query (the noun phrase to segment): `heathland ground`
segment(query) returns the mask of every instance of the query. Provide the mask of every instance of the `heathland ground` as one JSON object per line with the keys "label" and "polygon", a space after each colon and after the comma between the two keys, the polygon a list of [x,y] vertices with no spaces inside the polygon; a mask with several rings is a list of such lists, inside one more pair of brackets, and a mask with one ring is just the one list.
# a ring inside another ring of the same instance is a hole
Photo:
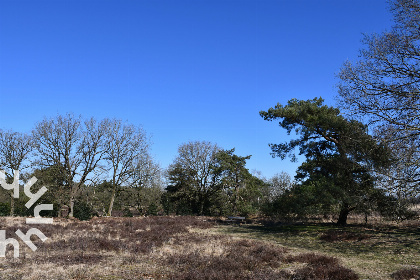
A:
{"label": "heathland ground", "polygon": [[[53,225],[40,225],[36,227],[49,238],[43,242],[33,235],[32,239],[38,248],[34,253],[21,240],[19,258],[13,258],[12,246],[8,246],[6,257],[0,259],[0,279],[163,279],[420,279],[420,222],[391,223],[387,222],[371,222],[366,225],[357,220],[350,220],[350,226],[339,227],[331,223],[275,223],[269,224],[258,221],[249,224],[237,225],[225,224],[216,218],[182,216],[176,217],[166,216],[161,217],[110,218],[95,218],[89,221],[82,221],[67,219],[54,219]],[[15,233],[18,228],[24,233],[31,228],[23,218],[8,218],[2,217],[0,222],[7,237],[18,238]]]}

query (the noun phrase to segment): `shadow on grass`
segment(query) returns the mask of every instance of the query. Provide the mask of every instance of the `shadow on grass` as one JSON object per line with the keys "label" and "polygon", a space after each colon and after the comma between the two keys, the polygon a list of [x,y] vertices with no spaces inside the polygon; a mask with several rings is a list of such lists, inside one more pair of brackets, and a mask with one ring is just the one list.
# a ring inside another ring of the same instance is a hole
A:
{"label": "shadow on grass", "polygon": [[366,225],[350,225],[343,227],[338,226],[332,223],[297,223],[295,224],[261,225],[252,225],[232,226],[228,227],[222,226],[223,231],[234,234],[245,234],[255,238],[260,238],[274,240],[284,245],[303,249],[351,255],[372,254],[378,255],[385,254],[409,254],[418,255],[420,251],[420,226],[415,226],[407,227],[383,226],[377,227]]}

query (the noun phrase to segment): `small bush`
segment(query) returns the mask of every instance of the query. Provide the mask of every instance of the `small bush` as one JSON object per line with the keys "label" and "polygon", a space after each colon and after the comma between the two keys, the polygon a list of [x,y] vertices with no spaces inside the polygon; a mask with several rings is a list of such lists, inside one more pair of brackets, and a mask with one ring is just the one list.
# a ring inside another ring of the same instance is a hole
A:
{"label": "small bush", "polygon": [[403,269],[393,273],[394,274],[391,274],[392,279],[397,280],[412,280],[410,279],[420,280],[420,269],[418,268],[413,268],[409,269]]}
{"label": "small bush", "polygon": [[147,210],[147,211],[146,215],[150,216],[154,216],[158,215],[158,208],[157,206],[153,201],[149,206]]}
{"label": "small bush", "polygon": [[74,217],[80,220],[89,220],[93,217],[95,213],[92,207],[87,203],[83,201],[77,201],[74,206]]}
{"label": "small bush", "polygon": [[0,201],[0,216],[8,216],[10,213],[10,204],[8,203],[1,203]]}
{"label": "small bush", "polygon": [[133,217],[133,214],[129,208],[124,208],[123,213],[123,217]]}
{"label": "small bush", "polygon": [[357,274],[351,270],[343,267],[339,264],[336,258],[309,253],[307,254],[302,254],[289,258],[289,262],[299,262],[309,264],[305,267],[297,270],[293,278],[297,280],[304,279],[319,279],[342,280],[355,280],[359,279]]}
{"label": "small bush", "polygon": [[314,265],[316,266],[308,266],[297,270],[293,278],[294,280],[319,279],[342,280],[356,280],[360,278],[351,270],[338,265],[334,266]]}

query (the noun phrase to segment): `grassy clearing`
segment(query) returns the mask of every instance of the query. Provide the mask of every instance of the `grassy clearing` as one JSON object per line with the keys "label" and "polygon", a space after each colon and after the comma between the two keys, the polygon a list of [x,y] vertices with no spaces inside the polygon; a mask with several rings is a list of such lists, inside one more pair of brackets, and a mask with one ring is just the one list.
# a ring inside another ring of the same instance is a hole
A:
{"label": "grassy clearing", "polygon": [[391,274],[402,269],[420,268],[420,223],[393,225],[368,226],[364,225],[351,225],[343,228],[332,224],[322,224],[309,223],[305,224],[297,224],[269,226],[256,225],[232,226],[219,226],[217,232],[245,238],[251,238],[273,242],[292,248],[296,252],[313,252],[319,254],[323,254],[340,259],[344,265],[357,273],[363,279],[392,279]]}

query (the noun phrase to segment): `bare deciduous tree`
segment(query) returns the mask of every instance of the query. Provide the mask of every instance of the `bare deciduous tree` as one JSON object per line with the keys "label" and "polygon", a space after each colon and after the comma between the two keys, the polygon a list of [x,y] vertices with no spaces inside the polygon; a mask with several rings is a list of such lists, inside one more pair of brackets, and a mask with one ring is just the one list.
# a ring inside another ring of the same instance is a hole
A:
{"label": "bare deciduous tree", "polygon": [[[394,17],[395,24],[391,31],[365,36],[363,42],[365,47],[360,52],[360,59],[356,63],[346,62],[339,73],[339,94],[341,105],[353,117],[361,118],[375,128],[376,136],[385,139],[395,151],[396,163],[388,173],[391,180],[400,181],[395,185],[402,186],[409,192],[420,192],[420,62],[420,0],[394,0],[391,7]],[[417,147],[413,151],[412,147]]]}
{"label": "bare deciduous tree", "polygon": [[114,202],[118,191],[122,186],[134,185],[139,178],[136,174],[137,170],[137,165],[141,163],[141,159],[148,153],[149,144],[144,131],[142,128],[133,126],[134,125],[123,124],[121,120],[117,120],[107,120],[107,127],[108,127],[106,140],[105,151],[106,155],[105,157],[110,169],[112,188],[112,193],[108,211],[108,216],[111,216]]}
{"label": "bare deciduous tree", "polygon": [[287,173],[283,171],[279,173],[277,173],[270,178],[268,182],[270,191],[270,197],[274,198],[279,196],[283,194],[286,190],[290,189],[292,185],[292,181],[291,176]]}
{"label": "bare deciduous tree", "polygon": [[136,160],[135,167],[135,171],[134,178],[135,182],[127,192],[131,196],[127,199],[131,206],[135,207],[138,211],[138,212],[143,214],[148,212],[151,205],[155,205],[156,206],[161,204],[160,200],[162,194],[163,188],[162,171],[159,165],[153,160],[152,156],[148,153],[144,153]]}
{"label": "bare deciduous tree", "polygon": [[[30,136],[26,134],[10,131],[4,131],[0,130],[0,170],[3,170],[7,181],[13,181],[14,177],[14,171],[20,172],[30,166],[28,160],[30,154],[33,149],[32,140]],[[14,197],[12,193],[8,193],[11,199],[10,211],[10,215],[13,216],[14,214]]]}
{"label": "bare deciduous tree", "polygon": [[69,216],[73,218],[74,212],[74,205],[76,197],[84,184],[89,180],[91,175],[100,167],[100,163],[104,154],[104,144],[106,129],[106,122],[103,121],[99,122],[92,118],[84,121],[80,117],[76,117],[70,113],[66,115],[59,115],[55,118],[51,119],[45,119],[37,124],[33,132],[33,136],[37,159],[37,164],[42,168],[57,166],[62,166],[62,168],[69,193],[69,203],[70,211]]}
{"label": "bare deciduous tree", "polygon": [[[208,200],[213,193],[217,191],[221,184],[216,180],[220,179],[214,175],[212,166],[215,164],[216,158],[216,154],[221,150],[218,146],[209,142],[203,141],[196,141],[181,145],[178,149],[178,156],[170,167],[168,172],[170,181],[176,185],[180,183],[186,186],[181,186],[187,190],[186,194],[191,196],[191,200],[195,201],[198,209],[198,214],[202,215],[204,211],[204,207],[206,200]],[[189,178],[185,178],[186,175]]]}

